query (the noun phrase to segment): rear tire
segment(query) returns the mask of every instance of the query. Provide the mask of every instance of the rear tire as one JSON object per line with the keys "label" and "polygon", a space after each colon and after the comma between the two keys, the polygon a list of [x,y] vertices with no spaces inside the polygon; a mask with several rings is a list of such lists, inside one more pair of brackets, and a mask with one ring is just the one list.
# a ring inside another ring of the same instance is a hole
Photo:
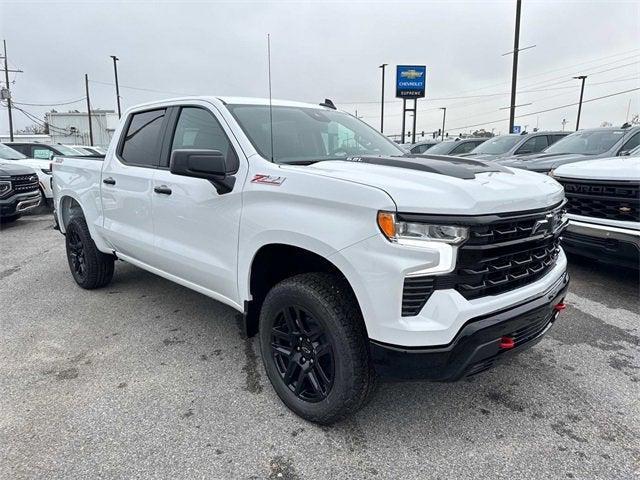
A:
{"label": "rear tire", "polygon": [[367,334],[356,299],[346,282],[338,276],[324,273],[309,273],[295,276],[279,283],[267,294],[260,313],[260,333],[261,353],[267,375],[280,399],[293,411],[304,419],[321,424],[331,424],[352,414],[361,408],[369,398],[376,384],[376,377],[369,356]]}
{"label": "rear tire", "polygon": [[88,227],[84,218],[78,216],[70,219],[66,227],[66,239],[65,239],[67,255],[69,266],[74,279],[79,286],[85,289],[93,289],[105,286],[110,282],[113,276],[114,268],[114,257],[103,253],[98,250],[90,235]]}

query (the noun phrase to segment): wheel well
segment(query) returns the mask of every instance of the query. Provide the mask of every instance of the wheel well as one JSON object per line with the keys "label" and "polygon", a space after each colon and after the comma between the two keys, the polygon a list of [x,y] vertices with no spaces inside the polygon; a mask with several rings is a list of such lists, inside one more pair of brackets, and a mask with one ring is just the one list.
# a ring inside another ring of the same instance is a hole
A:
{"label": "wheel well", "polygon": [[250,292],[253,300],[245,303],[245,326],[247,336],[254,336],[258,331],[258,323],[261,306],[267,294],[273,286],[285,279],[302,273],[323,272],[335,274],[342,278],[349,287],[352,295],[356,298],[354,293],[347,279],[333,263],[318,254],[302,248],[284,244],[270,244],[260,248],[254,257],[251,268],[250,277]]}
{"label": "wheel well", "polygon": [[76,200],[68,196],[64,196],[60,202],[61,208],[60,216],[62,224],[66,232],[66,227],[69,221],[72,217],[79,216],[84,217],[83,211],[80,205]]}

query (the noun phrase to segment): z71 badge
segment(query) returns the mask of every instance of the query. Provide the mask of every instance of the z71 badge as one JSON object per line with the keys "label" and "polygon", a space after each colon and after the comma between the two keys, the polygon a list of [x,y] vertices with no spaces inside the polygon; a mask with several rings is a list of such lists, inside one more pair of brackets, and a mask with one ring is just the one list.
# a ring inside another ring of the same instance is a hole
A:
{"label": "z71 badge", "polygon": [[251,183],[256,183],[277,186],[279,186],[285,181],[286,177],[280,176],[274,176],[262,174],[256,174],[251,181]]}

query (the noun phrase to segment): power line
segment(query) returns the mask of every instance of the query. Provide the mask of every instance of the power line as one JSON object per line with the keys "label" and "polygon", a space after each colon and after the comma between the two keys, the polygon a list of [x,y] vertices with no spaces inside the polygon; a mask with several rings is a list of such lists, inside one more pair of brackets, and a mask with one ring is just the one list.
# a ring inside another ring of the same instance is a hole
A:
{"label": "power line", "polygon": [[[520,87],[524,89],[533,87],[552,86],[572,81],[572,78],[567,79],[568,74],[536,82]],[[470,98],[499,95],[494,93],[489,94],[465,95],[456,96],[427,98],[427,100],[444,100]],[[559,69],[533,75],[520,77],[520,79],[527,79],[541,76],[558,71],[564,70],[589,63],[592,63],[599,60],[593,60],[588,62],[584,62],[563,67]],[[605,67],[640,56],[640,52],[628,57],[622,58],[614,61],[591,67],[589,68],[598,68]],[[606,70],[588,73],[589,76],[621,68],[640,63],[640,60],[622,65]],[[379,104],[379,101],[366,101],[354,102],[336,101],[336,103],[351,105],[362,104]],[[466,90],[466,92],[471,92],[483,90],[495,86],[503,86],[505,82],[489,85],[470,90]],[[385,103],[398,103],[402,100],[386,100]],[[516,93],[525,93],[521,89]],[[616,55],[609,57],[604,57],[600,59],[609,58]],[[636,51],[640,49],[635,49],[631,51]],[[555,80],[563,80],[558,82]],[[555,82],[550,84],[547,82]],[[623,52],[625,54],[630,52]]]}
{"label": "power line", "polygon": [[72,104],[81,102],[85,101],[85,97],[81,97],[81,98],[74,100],[66,101],[62,102],[42,103],[38,103],[18,102],[14,101],[13,103],[17,105],[34,106],[60,106]]}
{"label": "power line", "polygon": [[[520,118],[539,114],[557,110],[569,107],[578,105],[579,102],[563,105],[551,108],[533,112],[517,115],[516,118]],[[640,90],[640,87],[627,90],[585,100],[581,103],[587,103],[599,100]],[[504,118],[498,120],[483,122],[478,124],[459,127],[453,127],[448,130],[463,130],[469,128],[491,124],[503,122],[508,120],[508,118]]]}

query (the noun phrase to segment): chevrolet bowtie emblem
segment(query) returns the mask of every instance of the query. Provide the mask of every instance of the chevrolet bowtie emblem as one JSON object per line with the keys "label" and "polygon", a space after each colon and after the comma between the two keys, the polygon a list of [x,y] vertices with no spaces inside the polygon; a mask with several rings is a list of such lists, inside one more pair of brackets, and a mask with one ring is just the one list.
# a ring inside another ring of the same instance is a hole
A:
{"label": "chevrolet bowtie emblem", "polygon": [[620,213],[627,213],[631,212],[631,208],[630,207],[622,206],[623,207],[619,207],[619,209],[618,209]]}

